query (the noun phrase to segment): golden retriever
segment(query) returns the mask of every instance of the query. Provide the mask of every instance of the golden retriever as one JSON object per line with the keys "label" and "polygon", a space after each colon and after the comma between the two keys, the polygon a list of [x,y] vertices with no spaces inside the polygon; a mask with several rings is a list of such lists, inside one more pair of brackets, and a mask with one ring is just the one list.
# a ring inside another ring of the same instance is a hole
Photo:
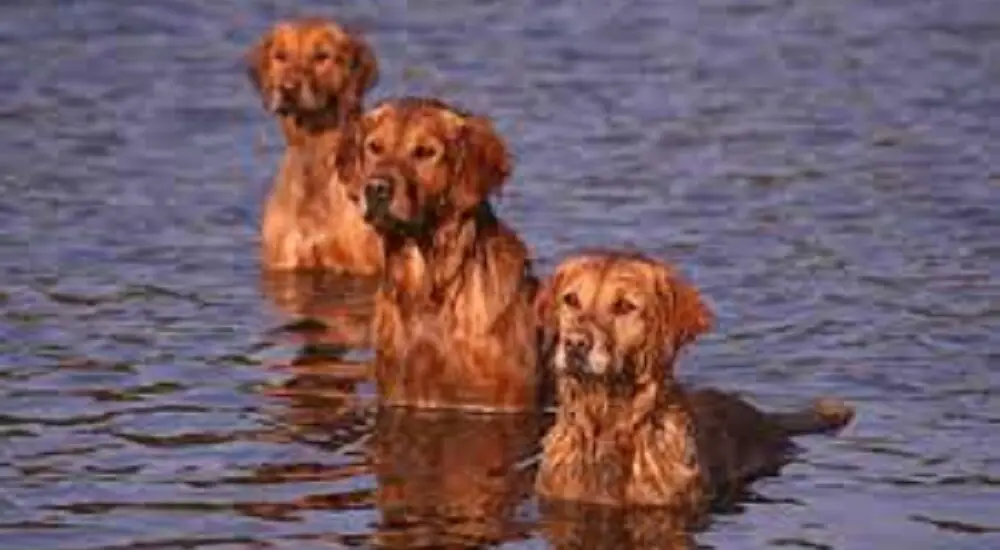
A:
{"label": "golden retriever", "polygon": [[287,146],[273,187],[265,204],[261,230],[261,264],[268,270],[330,269],[353,275],[369,276],[377,274],[381,266],[382,254],[379,238],[364,222],[356,205],[346,199],[340,166],[351,163],[355,150],[352,139],[361,112],[364,94],[378,81],[378,67],[373,51],[362,38],[348,32],[334,22],[316,18],[279,22],[257,42],[247,54],[248,74],[267,111],[279,119]]}
{"label": "golden retriever", "polygon": [[512,168],[507,147],[488,119],[460,111],[439,100],[413,97],[387,101],[366,113],[362,125],[362,149],[351,189],[366,218],[383,238],[385,249],[385,271],[376,294],[373,336],[376,358],[375,370],[378,393],[385,404],[421,407],[455,407],[484,411],[518,411],[536,408],[538,393],[537,333],[532,302],[537,287],[526,247],[513,231],[496,217],[488,196],[501,188]]}
{"label": "golden retriever", "polygon": [[686,391],[674,378],[674,364],[683,348],[711,326],[712,317],[696,289],[684,281],[672,267],[634,253],[592,251],[564,260],[539,294],[536,303],[545,334],[546,356],[556,379],[558,409],[555,424],[545,438],[536,489],[543,498],[618,506],[629,505],[667,507],[698,518],[710,504],[727,501],[753,478],[776,473],[795,449],[790,436],[838,430],[852,419],[854,409],[835,399],[818,400],[811,409],[785,413],[765,413],[734,395],[715,390]]}

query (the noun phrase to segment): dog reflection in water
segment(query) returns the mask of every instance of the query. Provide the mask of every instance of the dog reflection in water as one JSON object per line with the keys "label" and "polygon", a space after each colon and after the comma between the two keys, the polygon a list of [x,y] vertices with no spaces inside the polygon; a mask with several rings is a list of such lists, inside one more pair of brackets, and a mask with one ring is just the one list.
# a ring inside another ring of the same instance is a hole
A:
{"label": "dog reflection in water", "polygon": [[624,508],[542,499],[539,504],[541,513],[540,532],[550,548],[562,550],[693,550],[699,547],[692,533],[704,524],[692,523],[690,517],[679,515],[673,510],[660,507]]}
{"label": "dog reflection in water", "polygon": [[[313,457],[308,461],[292,461],[261,466],[254,470],[253,483],[287,484],[304,490],[290,498],[240,505],[239,510],[248,515],[283,521],[304,518],[303,512],[322,511],[334,514],[355,510],[372,510],[378,518],[368,524],[355,526],[364,534],[315,533],[312,540],[329,542],[331,547],[424,548],[482,547],[529,537],[535,526],[530,517],[522,522],[517,513],[520,506],[532,498],[534,475],[532,456],[536,456],[543,427],[537,415],[503,414],[470,414],[462,411],[387,407],[377,408],[372,400],[359,397],[353,386],[359,381],[339,374],[325,375],[314,368],[299,372],[293,365],[294,376],[270,393],[275,399],[274,424],[278,427],[267,437],[285,445],[307,446],[321,452],[293,452]],[[288,486],[274,494],[287,494]]]}
{"label": "dog reflection in water", "polygon": [[528,537],[533,526],[527,521],[518,521],[517,508],[533,494],[534,468],[524,465],[536,453],[541,427],[537,415],[480,415],[444,410],[426,410],[406,408],[384,408],[378,411],[371,448],[374,471],[378,482],[376,503],[382,517],[371,545],[379,547],[432,548],[479,547]]}
{"label": "dog reflection in water", "polygon": [[[263,412],[270,417],[263,424],[271,427],[258,433],[255,440],[276,443],[280,450],[274,459],[254,467],[245,479],[233,480],[239,483],[274,487],[265,493],[274,496],[262,501],[240,503],[234,509],[248,516],[277,521],[303,521],[305,512],[335,513],[373,507],[375,500],[375,489],[363,483],[342,486],[343,482],[363,478],[371,473],[366,456],[365,443],[371,436],[375,419],[374,407],[359,395],[357,387],[368,380],[368,374],[362,363],[355,364],[306,350],[283,368],[290,376],[278,383],[264,387],[262,393],[268,398]],[[332,547],[343,547],[350,539],[339,532],[310,534],[309,540],[330,543]]]}
{"label": "dog reflection in water", "polygon": [[370,344],[370,330],[373,312],[373,299],[377,281],[371,278],[350,277],[327,271],[262,271],[260,282],[261,292],[273,308],[288,321],[273,331],[277,336],[298,340],[303,346],[301,355],[312,358],[319,352],[328,356],[338,356],[348,351],[366,349]]}

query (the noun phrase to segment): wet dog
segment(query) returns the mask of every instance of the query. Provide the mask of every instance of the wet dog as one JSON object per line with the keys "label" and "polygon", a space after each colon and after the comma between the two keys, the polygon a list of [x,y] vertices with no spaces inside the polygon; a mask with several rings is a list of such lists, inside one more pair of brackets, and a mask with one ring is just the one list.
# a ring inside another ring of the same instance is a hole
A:
{"label": "wet dog", "polygon": [[674,365],[681,351],[711,326],[712,316],[696,290],[667,265],[636,254],[598,251],[578,255],[563,261],[540,292],[536,303],[544,330],[546,361],[556,377],[558,409],[555,425],[546,436],[536,489],[543,498],[615,506],[664,506],[694,518],[703,514],[712,503],[725,502],[756,477],[776,473],[795,449],[791,436],[839,430],[853,418],[853,409],[835,399],[818,400],[811,409],[786,413],[765,413],[735,395],[711,389],[686,390],[674,378]]}
{"label": "wet dog", "polygon": [[365,114],[362,126],[364,136],[358,176],[353,178],[353,194],[368,221],[383,238],[385,249],[385,272],[375,299],[374,337],[376,356],[375,370],[379,395],[385,404],[435,408],[452,407],[484,411],[519,411],[536,408],[538,395],[537,333],[532,302],[537,287],[525,245],[510,228],[496,217],[488,197],[503,186],[512,168],[507,147],[488,119],[470,114],[434,99],[402,98],[385,102]]}
{"label": "wet dog", "polygon": [[352,139],[365,94],[378,80],[378,65],[373,51],[361,37],[350,33],[332,21],[310,18],[279,23],[264,35],[247,54],[248,74],[268,113],[278,118],[287,145],[276,180],[265,204],[261,229],[262,265],[267,270],[327,269],[354,275],[375,275],[381,267],[382,253],[379,237],[364,223],[356,204],[346,198],[341,166],[351,164],[356,151]]}

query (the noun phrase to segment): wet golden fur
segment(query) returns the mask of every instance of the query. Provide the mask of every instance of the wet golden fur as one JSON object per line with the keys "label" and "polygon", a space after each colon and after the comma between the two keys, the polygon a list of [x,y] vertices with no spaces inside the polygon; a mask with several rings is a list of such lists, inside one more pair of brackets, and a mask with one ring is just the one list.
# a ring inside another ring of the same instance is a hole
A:
{"label": "wet golden fur", "polygon": [[315,18],[277,23],[247,53],[248,76],[261,98],[266,111],[278,118],[287,146],[272,189],[265,203],[261,231],[261,259],[263,267],[270,270],[308,269],[328,269],[354,275],[375,275],[381,267],[382,253],[378,237],[363,221],[356,205],[346,198],[340,166],[352,162],[351,138],[362,109],[363,96],[378,80],[378,67],[373,51],[363,39],[346,31],[334,22]]}
{"label": "wet golden fur", "polygon": [[637,505],[667,507],[698,518],[712,502],[728,499],[753,478],[777,472],[794,450],[790,436],[839,429],[853,417],[852,409],[834,400],[820,401],[812,409],[787,413],[764,413],[734,395],[715,390],[686,391],[674,378],[674,366],[681,350],[711,326],[712,316],[697,291],[671,267],[636,254],[617,252],[590,252],[564,260],[539,295],[537,305],[545,330],[547,360],[556,377],[558,409],[555,425],[546,437],[536,489],[545,498],[608,505]]}
{"label": "wet golden fur", "polygon": [[514,232],[496,217],[487,198],[504,184],[512,167],[506,145],[487,119],[462,112],[434,99],[404,98],[385,102],[365,115],[363,126],[363,151],[353,192],[367,218],[385,240],[386,269],[375,300],[374,337],[378,394],[387,404],[423,407],[450,407],[494,411],[513,411],[535,408],[538,384],[535,322],[532,301],[536,285],[526,247]]}

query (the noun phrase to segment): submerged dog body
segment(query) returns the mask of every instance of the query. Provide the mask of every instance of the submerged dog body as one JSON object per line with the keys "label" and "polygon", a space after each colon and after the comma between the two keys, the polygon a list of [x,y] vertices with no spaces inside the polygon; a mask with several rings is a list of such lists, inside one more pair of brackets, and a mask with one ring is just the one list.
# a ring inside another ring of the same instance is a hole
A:
{"label": "submerged dog body", "polygon": [[356,205],[347,198],[342,167],[352,162],[355,154],[354,139],[365,93],[375,84],[378,74],[377,63],[370,47],[361,39],[332,22],[319,19],[304,19],[276,24],[247,54],[249,78],[262,98],[265,109],[279,119],[287,145],[274,185],[265,204],[261,229],[262,265],[269,270],[307,269],[328,269],[356,275],[374,275],[380,268],[382,259],[381,240],[365,223]]}
{"label": "submerged dog body", "polygon": [[487,197],[503,185],[511,169],[507,148],[487,119],[464,113],[434,99],[404,98],[385,102],[365,115],[359,177],[352,177],[354,197],[385,243],[385,272],[376,297],[374,331],[377,387],[381,398],[386,404],[422,407],[450,407],[494,411],[515,411],[535,408],[537,398],[537,335],[532,303],[537,283],[531,272],[527,249],[515,233],[495,216]]}
{"label": "submerged dog body", "polygon": [[559,405],[555,425],[545,437],[541,464],[536,486],[542,497],[609,505],[644,505],[670,507],[698,517],[713,502],[725,501],[756,477],[776,473],[795,448],[790,436],[839,429],[852,419],[853,410],[836,400],[818,401],[811,409],[788,413],[764,413],[734,395],[714,390],[687,391],[674,379],[673,366],[679,352],[710,326],[711,316],[695,288],[682,281],[670,267],[633,253],[596,252],[579,255],[562,262],[546,287],[540,292],[537,303],[545,334],[547,359],[554,371]]}

